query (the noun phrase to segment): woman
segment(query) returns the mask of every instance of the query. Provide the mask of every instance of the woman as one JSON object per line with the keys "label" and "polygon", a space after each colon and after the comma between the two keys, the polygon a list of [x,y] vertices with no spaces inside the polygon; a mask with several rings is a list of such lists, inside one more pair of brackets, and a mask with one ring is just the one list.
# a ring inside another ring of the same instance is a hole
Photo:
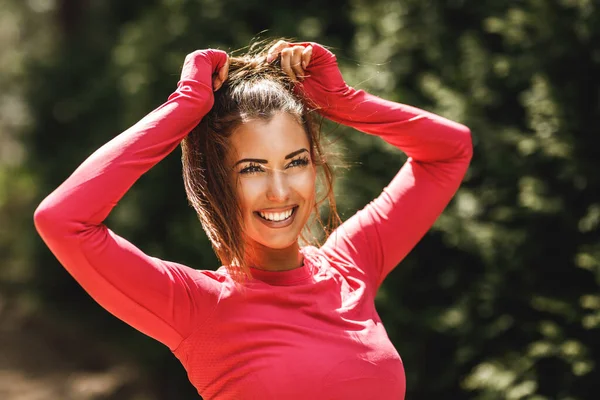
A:
{"label": "woman", "polygon": [[[458,188],[473,154],[469,128],[416,108],[387,101],[345,85],[333,54],[316,43],[293,44],[282,41],[258,54],[232,59],[219,50],[199,50],[186,57],[178,87],[167,102],[95,152],[57,189],[42,202],[35,213],[35,226],[53,253],[89,294],[111,313],[167,346],[185,366],[191,381],[205,399],[404,399],[405,383],[402,361],[388,338],[373,304],[376,292],[386,275],[399,263],[429,229]],[[101,223],[132,184],[182,142],[185,185],[188,196],[224,266],[215,271],[200,270],[148,256]],[[380,137],[405,152],[410,158],[381,195],[334,231],[322,247],[300,246],[298,240],[318,201],[315,186],[318,168],[325,170],[326,183],[331,181],[312,118],[314,109],[329,119]]]}

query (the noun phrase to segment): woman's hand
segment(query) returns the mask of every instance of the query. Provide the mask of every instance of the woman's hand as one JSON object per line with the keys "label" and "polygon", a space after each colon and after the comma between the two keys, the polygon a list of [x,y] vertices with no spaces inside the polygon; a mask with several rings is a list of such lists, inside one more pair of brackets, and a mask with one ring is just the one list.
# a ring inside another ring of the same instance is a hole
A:
{"label": "woman's hand", "polygon": [[216,91],[222,86],[223,82],[227,79],[229,66],[229,59],[227,53],[221,50],[209,49],[204,50],[198,50],[191,53],[186,56],[181,74],[181,80],[190,79],[198,81]]}
{"label": "woman's hand", "polygon": [[294,44],[281,40],[269,49],[267,56],[267,62],[270,63],[280,56],[281,58],[280,63],[283,70],[294,82],[305,79],[305,71],[310,62],[313,49],[310,44]]}
{"label": "woman's hand", "polygon": [[326,114],[328,109],[334,106],[343,106],[351,88],[346,84],[339,69],[335,55],[324,47],[314,42],[292,43],[280,41],[268,50],[267,62],[272,62],[281,54],[281,67],[297,84],[296,89],[302,92],[306,98],[312,102],[314,106]]}
{"label": "woman's hand", "polygon": [[223,83],[224,83],[228,76],[229,66],[229,59],[227,56],[227,58],[224,65],[215,73],[213,73],[213,90],[216,91],[220,89]]}

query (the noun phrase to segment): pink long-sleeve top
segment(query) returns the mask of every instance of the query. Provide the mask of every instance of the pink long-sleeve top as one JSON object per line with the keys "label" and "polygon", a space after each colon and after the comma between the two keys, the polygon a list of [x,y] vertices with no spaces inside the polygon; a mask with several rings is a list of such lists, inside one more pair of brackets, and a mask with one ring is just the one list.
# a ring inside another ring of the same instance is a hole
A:
{"label": "pink long-sleeve top", "polygon": [[39,205],[34,218],[39,234],[66,269],[101,306],[133,327],[165,344],[183,364],[193,385],[205,399],[404,399],[405,381],[402,361],[387,335],[374,306],[375,293],[387,274],[404,258],[436,220],[458,188],[468,166],[472,153],[469,128],[416,108],[387,101],[347,86],[342,80],[333,54],[314,44],[313,58],[306,71],[312,76],[299,85],[328,118],[378,136],[407,153],[409,159],[379,197],[342,224],[321,247],[303,247],[304,265],[284,273],[252,269],[252,278],[240,292],[223,266],[216,271],[202,270],[149,256],[102,224],[112,209],[139,177],[170,153],[212,107],[213,96],[206,57],[187,57],[177,89],[164,104],[93,153],[77,170]]}

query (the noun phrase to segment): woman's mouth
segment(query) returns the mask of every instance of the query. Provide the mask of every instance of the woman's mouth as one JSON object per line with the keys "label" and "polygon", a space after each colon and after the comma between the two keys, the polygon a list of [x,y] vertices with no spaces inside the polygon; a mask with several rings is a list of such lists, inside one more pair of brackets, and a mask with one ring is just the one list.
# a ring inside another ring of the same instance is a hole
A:
{"label": "woman's mouth", "polygon": [[269,227],[274,228],[282,228],[288,226],[292,223],[295,218],[296,213],[298,206],[292,208],[284,211],[255,211],[253,214],[264,224]]}

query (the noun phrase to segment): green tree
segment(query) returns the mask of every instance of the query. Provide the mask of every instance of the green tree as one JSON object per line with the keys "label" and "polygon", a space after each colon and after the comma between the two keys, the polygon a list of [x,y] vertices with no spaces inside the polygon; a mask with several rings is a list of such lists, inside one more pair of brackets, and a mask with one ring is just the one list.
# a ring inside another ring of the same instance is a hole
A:
{"label": "green tree", "polygon": [[[92,340],[110,342],[110,348],[136,358],[146,370],[157,398],[196,398],[182,369],[164,347],[125,326],[100,308],[77,286],[32,232],[31,219],[35,205],[73,171],[86,156],[164,101],[174,88],[184,55],[197,48],[243,49],[261,30],[269,29],[263,36],[285,36],[332,45],[348,83],[387,98],[415,105],[469,125],[473,133],[475,156],[464,184],[434,228],[388,278],[376,301],[389,334],[405,362],[410,399],[592,399],[600,350],[596,339],[600,325],[600,224],[599,139],[596,118],[600,111],[600,6],[592,0],[524,0],[517,2],[482,0],[363,0],[316,2],[177,0],[84,2],[72,0],[56,2],[8,0],[2,7],[0,41],[8,50],[0,53],[0,82],[5,89],[0,100],[0,254],[7,263],[0,277],[0,295],[63,323],[75,321]],[[214,268],[218,264],[191,208],[187,206],[180,178],[180,153],[176,151],[141,179],[116,208],[107,224],[149,253],[200,268]],[[342,217],[347,217],[377,195],[406,159],[379,139],[328,124],[326,130],[345,150],[351,168],[344,173],[338,188]]]}
{"label": "green tree", "polygon": [[599,211],[597,115],[600,60],[598,49],[600,9],[590,1],[561,1],[554,2],[426,1],[354,1],[353,18],[357,27],[354,44],[355,54],[371,62],[355,68],[356,80],[391,97],[416,104],[467,124],[474,131],[475,157],[463,187],[437,225],[390,278],[380,296],[380,308],[390,332],[407,365],[409,398],[540,399],[590,399],[595,391],[594,373],[600,350],[593,337],[598,335],[600,302]]}

